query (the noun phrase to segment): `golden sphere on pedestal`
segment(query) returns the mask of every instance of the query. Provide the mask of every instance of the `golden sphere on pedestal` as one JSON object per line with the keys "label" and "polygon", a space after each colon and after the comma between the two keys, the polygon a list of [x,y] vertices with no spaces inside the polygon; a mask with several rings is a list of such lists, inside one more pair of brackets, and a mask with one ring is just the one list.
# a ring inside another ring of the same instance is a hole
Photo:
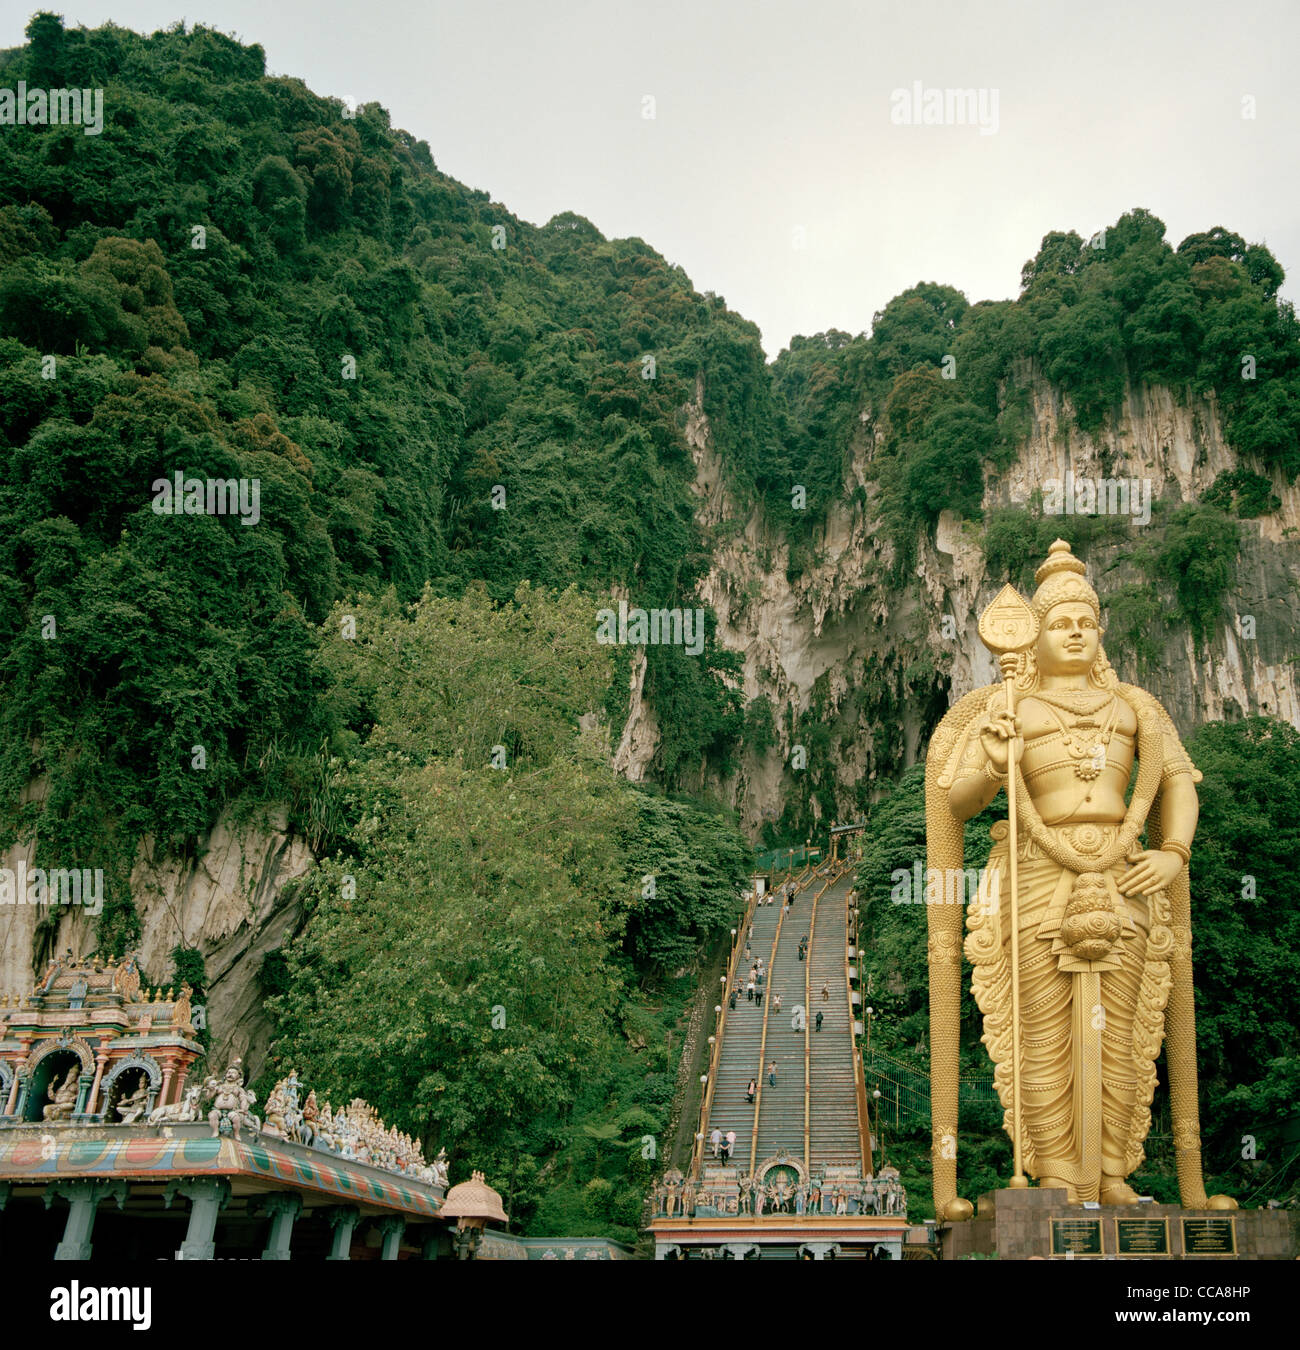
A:
{"label": "golden sphere on pedestal", "polygon": [[974,1214],[974,1208],[970,1201],[960,1198],[955,1198],[947,1203],[944,1208],[943,1218],[950,1222],[962,1222],[970,1220]]}
{"label": "golden sphere on pedestal", "polygon": [[1235,1199],[1226,1195],[1218,1194],[1208,1198],[1206,1208],[1212,1210],[1236,1210],[1239,1206]]}

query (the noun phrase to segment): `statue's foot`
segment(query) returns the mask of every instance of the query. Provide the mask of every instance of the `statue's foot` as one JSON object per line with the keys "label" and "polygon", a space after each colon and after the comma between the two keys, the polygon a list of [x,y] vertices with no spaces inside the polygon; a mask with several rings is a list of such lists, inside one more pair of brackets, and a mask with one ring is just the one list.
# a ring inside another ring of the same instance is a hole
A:
{"label": "statue's foot", "polygon": [[1122,1177],[1112,1177],[1102,1176],[1099,1194],[1100,1203],[1110,1205],[1133,1205],[1139,1203],[1139,1198],[1136,1192],[1126,1183]]}

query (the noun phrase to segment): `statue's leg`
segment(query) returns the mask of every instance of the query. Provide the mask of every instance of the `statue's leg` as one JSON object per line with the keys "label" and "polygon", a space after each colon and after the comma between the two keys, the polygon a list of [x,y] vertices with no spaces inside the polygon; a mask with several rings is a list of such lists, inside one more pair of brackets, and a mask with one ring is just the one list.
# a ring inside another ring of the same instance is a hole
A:
{"label": "statue's leg", "polygon": [[1065,1188],[1075,1200],[1075,1177],[1074,1080],[1071,1050],[1072,978],[1060,972],[1049,941],[1036,937],[1035,927],[1021,932],[1021,983],[1022,1037],[1022,1099],[1026,1131],[1032,1150],[1031,1171],[1041,1187]]}
{"label": "statue's leg", "polygon": [[[1137,932],[1121,943],[1121,970],[1104,973],[1101,978],[1101,1002],[1105,1016],[1101,1037],[1102,1059],[1102,1120],[1100,1201],[1107,1204],[1136,1204],[1137,1194],[1125,1183],[1134,1149],[1135,1118],[1134,1107],[1140,1092],[1149,1102],[1155,1079],[1154,1055],[1144,1055],[1137,1023],[1147,940],[1145,904],[1129,904]],[[1146,1048],[1158,1051],[1158,1039]]]}

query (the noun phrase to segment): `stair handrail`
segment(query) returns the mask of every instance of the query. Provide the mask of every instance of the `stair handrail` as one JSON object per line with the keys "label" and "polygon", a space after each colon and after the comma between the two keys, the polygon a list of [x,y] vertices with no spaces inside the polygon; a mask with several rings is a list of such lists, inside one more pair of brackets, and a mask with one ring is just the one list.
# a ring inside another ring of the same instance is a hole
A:
{"label": "stair handrail", "polygon": [[816,915],[820,894],[813,896],[808,933],[809,940],[803,963],[805,967],[804,1068],[805,1072],[804,1097],[804,1174],[808,1174],[811,1165],[810,1138],[811,1056],[811,965],[815,937]]}
{"label": "stair handrail", "polygon": [[[849,1024],[854,1070],[854,1079],[858,1118],[860,1156],[863,1169],[862,1176],[874,1175],[874,1159],[871,1138],[870,1119],[862,1057],[853,1002],[853,993],[850,981],[849,933],[850,927],[848,920],[849,899],[855,893],[855,887],[850,887],[845,896],[846,916],[846,939],[844,952],[846,997],[849,1005]],[[860,932],[854,930],[852,947],[857,956],[859,976],[861,981],[861,957]]]}

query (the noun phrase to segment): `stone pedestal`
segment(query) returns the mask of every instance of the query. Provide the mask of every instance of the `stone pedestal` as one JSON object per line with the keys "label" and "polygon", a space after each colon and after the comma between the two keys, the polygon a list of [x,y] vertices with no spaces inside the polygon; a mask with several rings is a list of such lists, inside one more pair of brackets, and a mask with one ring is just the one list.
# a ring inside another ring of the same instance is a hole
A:
{"label": "stone pedestal", "polygon": [[940,1231],[944,1260],[994,1256],[1003,1260],[1049,1259],[1054,1260],[1140,1259],[1151,1260],[1294,1260],[1300,1252],[1300,1210],[1191,1210],[1175,1205],[1088,1206],[1068,1203],[1065,1190],[1005,1189],[981,1195],[973,1220],[945,1225]]}

